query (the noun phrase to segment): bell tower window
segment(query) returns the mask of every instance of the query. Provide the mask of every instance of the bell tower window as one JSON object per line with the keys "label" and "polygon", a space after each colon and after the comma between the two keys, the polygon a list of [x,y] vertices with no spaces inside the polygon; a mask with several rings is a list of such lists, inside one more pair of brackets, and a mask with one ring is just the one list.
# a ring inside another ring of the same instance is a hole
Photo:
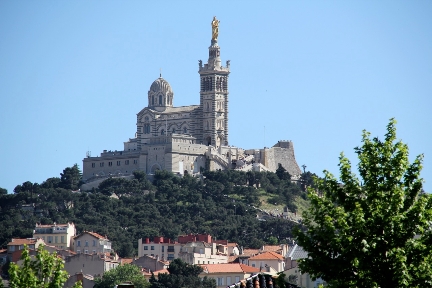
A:
{"label": "bell tower window", "polygon": [[159,105],[162,105],[162,95],[159,95]]}

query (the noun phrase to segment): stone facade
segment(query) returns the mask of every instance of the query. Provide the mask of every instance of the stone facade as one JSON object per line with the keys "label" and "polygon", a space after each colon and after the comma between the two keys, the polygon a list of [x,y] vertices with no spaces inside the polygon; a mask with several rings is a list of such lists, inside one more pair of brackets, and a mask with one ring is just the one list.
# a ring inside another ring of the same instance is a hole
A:
{"label": "stone facade", "polygon": [[220,47],[216,39],[212,39],[206,64],[199,60],[198,71],[200,79],[200,105],[174,107],[174,92],[170,85],[164,78],[160,77],[151,84],[147,97],[148,105],[137,113],[136,136],[125,142],[123,151],[109,151],[105,150],[97,157],[89,156],[83,160],[83,179],[88,182],[101,178],[116,176],[127,176],[138,170],[143,171],[149,174],[154,174],[156,170],[167,170],[181,174],[187,172],[192,174],[197,173],[206,168],[212,170],[241,169],[245,171],[253,170],[258,171],[276,171],[279,162],[294,176],[302,174],[295,160],[292,142],[279,141],[273,148],[250,150],[254,156],[248,159],[243,149],[229,146],[228,135],[228,117],[230,61],[226,61],[226,65],[222,67]]}

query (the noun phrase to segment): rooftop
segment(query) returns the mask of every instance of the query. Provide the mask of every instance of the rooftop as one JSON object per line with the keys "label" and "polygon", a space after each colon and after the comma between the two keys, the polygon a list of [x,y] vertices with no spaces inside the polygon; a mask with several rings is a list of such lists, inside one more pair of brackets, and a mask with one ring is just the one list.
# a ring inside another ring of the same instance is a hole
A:
{"label": "rooftop", "polygon": [[31,244],[35,244],[37,241],[37,239],[31,238],[22,239],[16,238],[12,238],[11,242],[10,242],[6,245],[18,245]]}
{"label": "rooftop", "polygon": [[288,257],[292,259],[290,260],[295,260],[307,258],[308,256],[307,250],[306,252],[303,248],[304,247],[298,246],[296,243],[293,247],[288,250]]}
{"label": "rooftop", "polygon": [[259,268],[254,267],[243,264],[237,263],[226,263],[222,264],[204,264],[200,265],[206,273],[256,273],[260,272]]}
{"label": "rooftop", "polygon": [[264,252],[266,253],[259,254],[249,258],[249,260],[282,260],[284,259],[283,256],[277,253],[273,252]]}

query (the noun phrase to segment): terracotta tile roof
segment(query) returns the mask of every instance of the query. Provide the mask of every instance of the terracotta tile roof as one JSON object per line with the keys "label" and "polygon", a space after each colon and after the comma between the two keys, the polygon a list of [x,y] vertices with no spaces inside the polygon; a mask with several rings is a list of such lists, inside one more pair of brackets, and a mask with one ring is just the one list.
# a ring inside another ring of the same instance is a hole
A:
{"label": "terracotta tile roof", "polygon": [[256,273],[260,272],[259,268],[249,266],[244,264],[236,263],[226,263],[222,264],[204,264],[200,265],[204,270],[205,272],[210,273]]}
{"label": "terracotta tile roof", "polygon": [[50,228],[54,226],[59,227],[66,227],[69,225],[67,224],[49,224],[47,225],[37,225],[37,228]]}
{"label": "terracotta tile roof", "polygon": [[239,256],[237,255],[233,255],[235,256],[228,256],[228,263],[233,263],[237,262],[237,263],[239,262],[235,260],[237,260]]}
{"label": "terracotta tile roof", "polygon": [[264,248],[263,251],[266,252],[276,252],[280,250],[282,250],[282,248],[278,245],[266,245],[262,247]]}
{"label": "terracotta tile roof", "polygon": [[133,262],[133,258],[122,258],[121,261],[121,265],[127,264],[131,264]]}
{"label": "terracotta tile roof", "polygon": [[12,238],[12,241],[7,244],[8,246],[11,245],[19,245],[30,244],[34,244],[36,243],[36,239],[26,239]]}
{"label": "terracotta tile roof", "polygon": [[230,247],[231,246],[236,247],[238,244],[234,242],[230,242],[226,245]]}
{"label": "terracotta tile roof", "polygon": [[277,253],[273,252],[264,252],[266,253],[259,254],[255,256],[249,258],[249,260],[272,260],[276,259],[278,260],[282,260],[284,259],[283,256]]}
{"label": "terracotta tile roof", "polygon": [[78,238],[82,236],[82,235],[86,233],[95,237],[99,239],[107,239],[108,241],[108,238],[101,235],[95,232],[85,231],[80,234],[74,237],[74,238]]}
{"label": "terracotta tile roof", "polygon": [[259,253],[259,249],[244,249],[243,252],[242,256],[251,256],[255,255]]}

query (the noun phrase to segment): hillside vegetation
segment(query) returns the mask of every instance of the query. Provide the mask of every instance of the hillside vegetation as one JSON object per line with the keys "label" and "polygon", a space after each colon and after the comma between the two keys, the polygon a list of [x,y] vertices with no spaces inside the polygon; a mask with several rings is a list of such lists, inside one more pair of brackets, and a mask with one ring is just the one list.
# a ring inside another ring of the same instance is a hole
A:
{"label": "hillside vegetation", "polygon": [[[277,173],[261,172],[243,172],[232,170],[227,171],[205,172],[201,179],[189,176],[179,177],[167,171],[157,171],[152,184],[143,172],[135,172],[132,180],[121,178],[110,178],[102,182],[96,190],[72,192],[80,185],[80,172],[77,165],[64,169],[60,178],[49,178],[41,184],[26,182],[16,187],[13,194],[0,194],[0,244],[3,248],[12,238],[31,237],[36,223],[46,224],[74,222],[79,233],[85,230],[105,235],[113,242],[113,247],[121,257],[137,255],[137,239],[145,237],[164,236],[174,239],[179,235],[189,233],[208,233],[217,239],[227,239],[243,246],[257,248],[266,243],[282,243],[292,236],[292,228],[297,223],[276,217],[269,217],[264,221],[258,221],[257,216],[261,209],[270,212],[281,211],[286,206],[294,213],[297,209],[296,202],[304,206],[306,197],[299,184],[291,183],[289,175],[281,166]],[[302,177],[302,182],[310,186],[312,173],[307,172]]]}

